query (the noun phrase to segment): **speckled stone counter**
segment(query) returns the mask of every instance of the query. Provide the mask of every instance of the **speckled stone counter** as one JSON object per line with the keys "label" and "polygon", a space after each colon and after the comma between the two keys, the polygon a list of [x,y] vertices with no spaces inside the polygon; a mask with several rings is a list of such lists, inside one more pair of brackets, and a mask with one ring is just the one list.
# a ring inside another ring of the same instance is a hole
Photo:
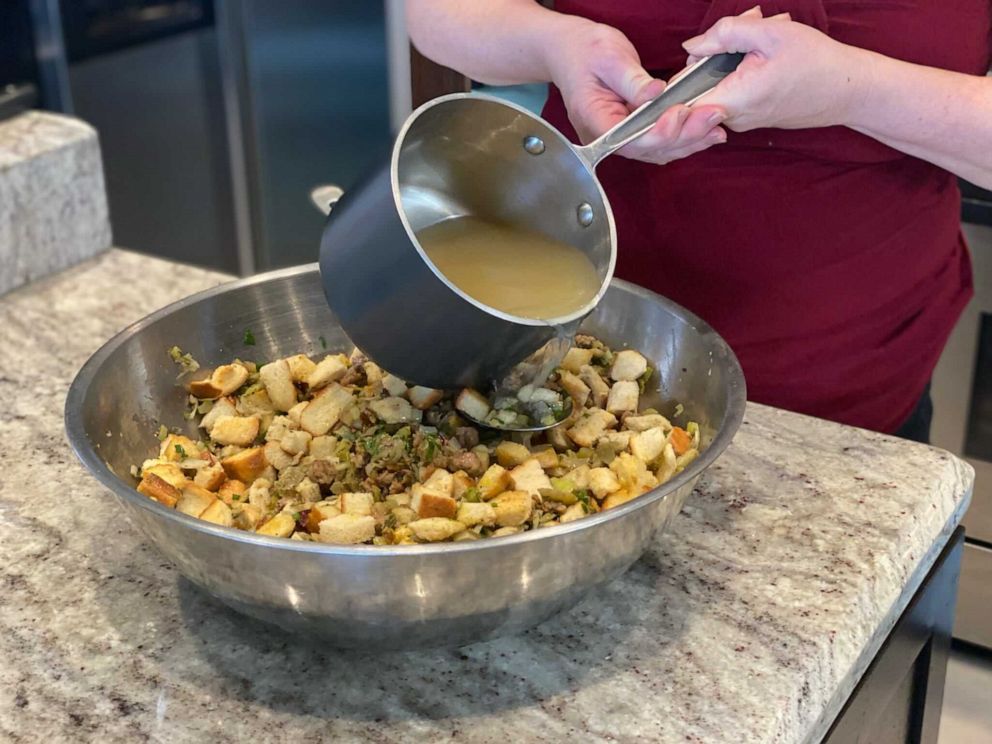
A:
{"label": "speckled stone counter", "polygon": [[753,405],[732,447],[704,477],[675,524],[626,575],[595,592],[577,607],[526,634],[456,650],[368,657],[341,654],[243,618],[204,595],[155,554],[120,517],[115,502],[75,461],[62,432],[62,406],[69,381],[90,353],[121,327],[163,304],[222,280],[221,276],[117,250],[0,299],[0,566],[0,739],[7,741],[124,742],[362,741],[581,742],[813,742],[824,734],[968,505],[972,470],[945,452]]}
{"label": "speckled stone counter", "polygon": [[75,118],[33,110],[0,123],[0,294],[96,255],[111,246],[111,235],[100,150],[95,129]]}

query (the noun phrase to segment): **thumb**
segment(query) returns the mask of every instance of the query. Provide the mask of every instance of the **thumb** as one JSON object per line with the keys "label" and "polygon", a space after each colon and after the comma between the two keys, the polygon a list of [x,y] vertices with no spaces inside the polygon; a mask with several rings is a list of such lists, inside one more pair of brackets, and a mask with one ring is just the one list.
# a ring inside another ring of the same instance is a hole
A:
{"label": "thumb", "polygon": [[692,38],[683,43],[683,48],[693,57],[702,57],[727,52],[766,52],[770,42],[769,25],[767,19],[740,17],[724,17],[715,23],[712,27],[702,34]]}
{"label": "thumb", "polygon": [[632,106],[637,107],[661,94],[665,87],[665,82],[653,77],[642,67],[638,64],[628,64],[624,65],[612,65],[602,73],[602,82]]}

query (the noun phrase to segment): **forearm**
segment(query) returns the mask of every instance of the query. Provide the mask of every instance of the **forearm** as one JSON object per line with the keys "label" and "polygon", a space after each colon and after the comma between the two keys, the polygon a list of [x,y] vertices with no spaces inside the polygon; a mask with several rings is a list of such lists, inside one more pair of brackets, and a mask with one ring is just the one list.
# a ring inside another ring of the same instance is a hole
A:
{"label": "forearm", "polygon": [[992,78],[968,75],[912,64],[866,51],[860,68],[864,75],[863,93],[855,98],[845,123],[852,128],[902,151],[933,163],[969,181],[986,188],[992,188]]}
{"label": "forearm", "polygon": [[590,21],[548,10],[531,0],[406,0],[407,25],[413,43],[421,53],[438,63],[456,69],[474,80],[488,84],[503,85],[548,81],[552,79],[547,53],[555,39],[564,39]]}

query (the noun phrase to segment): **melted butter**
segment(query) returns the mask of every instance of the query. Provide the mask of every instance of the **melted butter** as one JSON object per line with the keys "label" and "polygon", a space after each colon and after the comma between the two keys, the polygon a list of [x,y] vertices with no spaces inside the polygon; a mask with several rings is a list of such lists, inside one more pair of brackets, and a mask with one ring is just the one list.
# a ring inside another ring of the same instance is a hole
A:
{"label": "melted butter", "polygon": [[417,237],[426,254],[440,271],[458,288],[481,303],[514,316],[545,320],[567,315],[580,309],[593,299],[601,285],[593,264],[579,249],[534,231],[492,222],[472,216],[463,216],[442,221],[417,233]]}

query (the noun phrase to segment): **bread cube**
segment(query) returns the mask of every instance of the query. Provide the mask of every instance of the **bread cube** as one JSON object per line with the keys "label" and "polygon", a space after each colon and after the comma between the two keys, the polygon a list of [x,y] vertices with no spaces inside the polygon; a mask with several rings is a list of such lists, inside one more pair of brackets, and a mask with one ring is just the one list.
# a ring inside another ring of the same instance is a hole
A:
{"label": "bread cube", "polygon": [[313,436],[308,432],[301,430],[294,430],[287,433],[277,442],[283,451],[291,455],[299,455],[307,452]]}
{"label": "bread cube", "polygon": [[293,456],[283,450],[278,441],[270,441],[265,444],[264,449],[266,461],[278,471],[286,468],[294,464],[296,460]]}
{"label": "bread cube", "polygon": [[589,483],[591,470],[588,465],[582,465],[574,469],[564,476],[564,479],[571,483],[576,489],[584,489],[589,488]]}
{"label": "bread cube", "polygon": [[491,526],[495,524],[496,518],[496,513],[495,509],[491,504],[484,502],[472,503],[466,502],[459,505],[456,517],[456,520],[469,527],[480,525]]}
{"label": "bread cube", "polygon": [[607,411],[615,414],[627,412],[636,412],[640,395],[638,384],[632,381],[619,381],[614,384],[609,393],[606,407]]}
{"label": "bread cube", "polygon": [[236,408],[239,415],[244,416],[249,416],[256,413],[262,415],[275,413],[276,409],[272,402],[266,389],[263,387],[251,391],[241,395],[236,400]]}
{"label": "bread cube", "polygon": [[582,414],[576,422],[566,433],[579,447],[593,447],[597,440],[610,428],[616,426],[617,418],[612,413],[599,409],[589,409]]}
{"label": "bread cube", "polygon": [[411,521],[407,526],[418,539],[432,542],[443,541],[450,538],[466,529],[464,524],[453,519],[438,517],[434,517]]}
{"label": "bread cube", "polygon": [[456,409],[464,413],[471,419],[478,421],[483,421],[491,411],[491,407],[488,400],[483,395],[472,389],[466,388],[461,391],[457,397],[455,403]]}
{"label": "bread cube", "polygon": [[280,359],[263,366],[259,372],[259,377],[266,390],[275,409],[284,412],[289,411],[297,402],[297,391],[293,381],[289,365],[285,359]]}
{"label": "bread cube", "polygon": [[215,499],[199,516],[199,518],[209,522],[223,526],[229,527],[233,526],[234,520],[231,508],[223,501],[219,499]]}
{"label": "bread cube", "polygon": [[533,508],[533,500],[529,493],[521,491],[507,491],[494,498],[490,503],[495,510],[496,518],[496,524],[502,527],[510,527],[522,525],[530,518]]}
{"label": "bread cube", "polygon": [[559,381],[562,387],[572,398],[576,406],[580,407],[584,407],[589,398],[591,391],[589,387],[575,373],[562,369],[559,373]]}
{"label": "bread cube", "polygon": [[589,470],[588,477],[588,487],[599,500],[614,492],[620,490],[621,486],[614,472],[605,467],[600,467]]}
{"label": "bread cube", "polygon": [[305,525],[306,532],[315,533],[319,532],[319,526],[321,522],[337,516],[342,513],[337,504],[330,500],[320,501],[310,506]]}
{"label": "bread cube", "polygon": [[209,433],[213,426],[219,418],[226,416],[234,416],[238,414],[236,402],[229,397],[223,397],[214,401],[209,411],[204,415],[200,421],[199,426],[204,429]]}
{"label": "bread cube", "polygon": [[388,373],[383,376],[382,381],[383,387],[390,396],[395,397],[403,397],[407,392],[407,385],[403,380],[394,375]]}
{"label": "bread cube", "polygon": [[619,352],[615,355],[613,364],[610,371],[610,377],[615,381],[635,381],[639,378],[647,371],[648,365],[647,359],[643,355],[636,351],[627,349]]}
{"label": "bread cube", "polygon": [[338,441],[336,437],[327,435],[314,437],[310,440],[308,450],[309,455],[315,459],[335,458],[336,452]]}
{"label": "bread cube", "polygon": [[658,481],[655,475],[650,471],[642,460],[628,453],[620,453],[610,464],[610,470],[614,472],[623,489],[630,491],[635,497],[658,485]]}
{"label": "bread cube", "polygon": [[286,358],[285,360],[289,368],[291,378],[295,382],[305,382],[309,376],[317,366],[309,357],[303,354],[298,354]]}
{"label": "bread cube", "polygon": [[589,365],[586,365],[580,368],[579,374],[581,381],[589,388],[592,402],[595,407],[602,408],[606,406],[610,391],[610,387],[607,383],[601,376],[598,371]]}
{"label": "bread cube", "polygon": [[660,456],[666,445],[666,433],[661,427],[655,427],[633,435],[630,440],[630,453],[647,463],[651,463]]}
{"label": "bread cube", "polygon": [[261,523],[264,513],[262,510],[249,504],[242,504],[237,501],[232,508],[232,512],[234,516],[234,526],[239,529],[253,531]]}
{"label": "bread cube", "polygon": [[407,397],[414,407],[421,410],[426,410],[440,401],[443,397],[443,391],[421,386],[416,386],[409,389],[406,393]]}
{"label": "bread cube", "polygon": [[437,468],[422,485],[424,489],[440,495],[449,496],[453,495],[454,480],[452,474],[441,468]]}
{"label": "bread cube", "polygon": [[634,432],[641,432],[653,428],[660,427],[666,431],[672,428],[672,425],[668,419],[660,414],[644,414],[640,415],[629,415],[624,418],[624,426],[628,429]]}
{"label": "bread cube", "polygon": [[327,387],[321,390],[304,408],[300,416],[300,427],[305,430],[313,436],[325,435],[339,420],[344,410],[354,404],[354,398],[349,391],[336,383],[332,383]]}
{"label": "bread cube", "polygon": [[169,434],[160,446],[160,458],[169,462],[180,462],[187,459],[196,458],[200,457],[200,450],[198,444],[188,437],[174,434]]}
{"label": "bread cube", "polygon": [[219,462],[216,462],[207,467],[199,469],[193,479],[194,484],[207,490],[215,492],[222,486],[226,479],[226,475],[222,466]]}
{"label": "bread cube", "polygon": [[319,501],[321,497],[320,486],[307,477],[305,477],[295,486],[294,491],[298,494],[304,503],[310,503]]}
{"label": "bread cube", "polygon": [[[150,474],[156,475],[168,483],[180,489],[186,484],[187,479],[182,470],[175,463],[167,463],[157,462],[153,465],[147,465],[142,467],[142,476],[144,477]],[[205,468],[197,471],[197,475],[205,470]]]}
{"label": "bread cube", "polygon": [[454,473],[452,476],[453,485],[451,495],[457,500],[461,499],[468,489],[474,487],[475,483],[473,479],[464,471],[461,470]]}
{"label": "bread cube", "polygon": [[620,452],[629,448],[634,433],[630,431],[607,431],[597,440],[597,445],[604,443],[609,445],[614,448],[615,452]]}
{"label": "bread cube", "polygon": [[479,480],[477,487],[483,499],[488,500],[505,491],[511,486],[511,480],[509,472],[502,466],[498,464],[492,464],[485,472]]}
{"label": "bread cube", "polygon": [[551,445],[543,445],[535,448],[532,452],[532,456],[536,458],[541,467],[546,470],[556,468],[559,463],[559,458],[557,453]]}
{"label": "bread cube", "polygon": [[621,489],[611,494],[603,501],[602,506],[603,510],[614,508],[631,500],[637,497],[641,493],[632,492],[625,489]]}
{"label": "bread cube", "polygon": [[516,467],[524,462],[532,456],[530,450],[522,444],[506,440],[501,442],[496,448],[495,453],[497,461],[500,465],[506,468]]}
{"label": "bread cube", "polygon": [[218,497],[223,501],[230,506],[235,502],[246,502],[248,488],[245,483],[235,479],[227,479],[220,487],[218,491]]}
{"label": "bread cube", "polygon": [[527,493],[529,495],[538,495],[542,489],[548,489],[552,487],[550,480],[536,458],[531,458],[509,472],[514,491]]}
{"label": "bread cube", "polygon": [[339,496],[339,507],[344,514],[350,514],[364,516],[371,515],[374,499],[371,493],[358,492],[354,493],[344,493]]}
{"label": "bread cube", "polygon": [[256,414],[249,417],[233,416],[226,416],[218,418],[210,432],[211,438],[216,442],[223,445],[249,446],[254,442],[259,433],[260,421]]}
{"label": "bread cube", "polygon": [[329,355],[319,362],[305,379],[306,385],[311,391],[323,388],[333,382],[340,380],[348,370],[349,364],[341,355]]}
{"label": "bread cube", "polygon": [[581,502],[577,502],[567,508],[565,512],[559,517],[559,524],[566,524],[586,516],[585,506]]}
{"label": "bread cube", "polygon": [[239,480],[245,483],[250,483],[260,476],[269,465],[265,455],[264,447],[259,446],[244,450],[221,460],[221,464],[228,478]]}
{"label": "bread cube", "polygon": [[217,367],[208,379],[195,381],[189,384],[189,392],[200,399],[216,399],[231,394],[241,387],[247,381],[249,374],[248,369],[240,363],[234,363]]}
{"label": "bread cube", "polygon": [[181,494],[180,489],[169,483],[159,476],[152,473],[146,473],[137,487],[137,491],[171,508],[175,506]]}
{"label": "bread cube", "polygon": [[453,519],[457,512],[458,504],[453,497],[426,489],[423,485],[415,484],[411,489],[411,507],[417,514],[421,518],[443,517]]}
{"label": "bread cube", "polygon": [[582,367],[590,365],[594,354],[594,350],[572,347],[566,354],[560,365],[561,368],[574,374],[578,374]]}
{"label": "bread cube", "polygon": [[256,529],[257,534],[275,537],[289,537],[293,532],[296,526],[296,521],[292,514],[285,512],[280,512]]}
{"label": "bread cube", "polygon": [[175,505],[176,510],[194,517],[199,517],[217,498],[214,494],[209,491],[194,484],[189,484],[183,488],[180,496]]}
{"label": "bread cube", "polygon": [[303,411],[309,406],[309,401],[301,401],[291,408],[287,413],[287,417],[295,427],[300,427],[302,418]]}

